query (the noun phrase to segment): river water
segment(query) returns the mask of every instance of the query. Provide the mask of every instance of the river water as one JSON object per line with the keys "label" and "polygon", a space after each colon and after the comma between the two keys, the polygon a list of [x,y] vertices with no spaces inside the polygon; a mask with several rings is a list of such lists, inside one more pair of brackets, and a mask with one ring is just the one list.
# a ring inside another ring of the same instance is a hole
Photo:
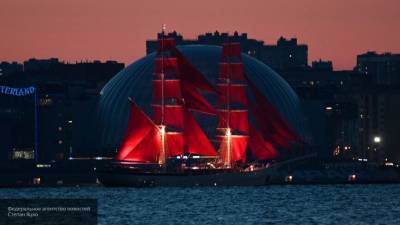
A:
{"label": "river water", "polygon": [[0,198],[93,198],[98,199],[98,224],[114,224],[118,225],[133,224],[149,224],[153,225],[176,224],[195,225],[208,224],[212,225],[223,224],[389,224],[400,225],[400,185],[289,185],[275,186],[260,187],[223,187],[197,188],[113,188],[93,187],[0,189]]}

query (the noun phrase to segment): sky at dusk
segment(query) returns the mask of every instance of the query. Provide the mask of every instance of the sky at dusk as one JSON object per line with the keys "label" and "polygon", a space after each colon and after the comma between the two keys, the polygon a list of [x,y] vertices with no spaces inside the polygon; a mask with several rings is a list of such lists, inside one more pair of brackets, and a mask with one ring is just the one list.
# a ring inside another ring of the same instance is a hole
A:
{"label": "sky at dusk", "polygon": [[249,37],[264,41],[268,44],[275,43],[281,35],[288,38],[297,37],[299,42],[309,44],[309,62],[320,58],[333,61],[335,69],[351,69],[355,65],[356,55],[368,51],[388,52],[400,52],[400,0],[199,0],[60,0],[0,0],[0,61],[23,61],[31,57],[42,58],[56,57],[69,62],[84,60],[115,60],[130,63],[145,55],[145,40],[155,38],[163,23],[167,24],[167,31],[175,30],[187,38],[195,38],[198,34],[217,31],[224,32],[247,32]]}

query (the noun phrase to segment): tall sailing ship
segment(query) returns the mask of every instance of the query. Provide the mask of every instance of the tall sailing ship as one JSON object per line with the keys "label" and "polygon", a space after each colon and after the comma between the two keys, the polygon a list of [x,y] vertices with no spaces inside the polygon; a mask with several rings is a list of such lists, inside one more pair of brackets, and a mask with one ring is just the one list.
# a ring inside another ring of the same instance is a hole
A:
{"label": "tall sailing ship", "polygon": [[[130,112],[127,131],[115,159],[104,167],[97,169],[98,178],[105,186],[165,186],[240,185],[261,185],[265,184],[271,166],[274,160],[278,158],[278,149],[287,148],[296,143],[303,143],[301,139],[245,74],[241,56],[240,44],[230,42],[223,44],[219,68],[218,82],[215,88],[205,78],[176,47],[175,39],[166,37],[162,31],[157,50],[153,78],[152,117],[143,112],[133,99],[129,98]],[[218,124],[212,137],[207,136],[197,121],[196,116],[205,117],[214,117],[218,118]],[[217,96],[217,103],[213,105],[202,95],[205,91]]]}

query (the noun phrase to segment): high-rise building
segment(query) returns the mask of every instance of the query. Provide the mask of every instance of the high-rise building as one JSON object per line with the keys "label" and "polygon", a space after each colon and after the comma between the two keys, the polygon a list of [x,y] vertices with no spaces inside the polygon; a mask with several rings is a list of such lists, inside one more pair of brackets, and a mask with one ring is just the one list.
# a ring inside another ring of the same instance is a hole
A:
{"label": "high-rise building", "polygon": [[[203,44],[206,45],[221,45],[226,42],[239,42],[241,46],[242,52],[258,59],[272,68],[276,70],[281,70],[304,69],[308,67],[308,46],[303,44],[298,44],[297,38],[287,39],[280,37],[276,44],[268,45],[261,41],[254,39],[249,39],[247,33],[240,34],[235,31],[233,35],[218,32],[201,34],[195,40],[186,39],[175,31],[167,34],[167,37],[175,38],[177,45]],[[149,54],[155,51],[157,47],[157,39],[146,41],[146,53]]]}
{"label": "high-rise building", "polygon": [[357,63],[356,70],[364,74],[369,77],[372,82],[378,85],[385,86],[391,86],[396,85],[396,86],[400,85],[400,54],[394,54],[390,53],[378,54],[375,52],[368,52],[357,56]]}
{"label": "high-rise building", "polygon": [[313,61],[312,64],[312,69],[318,71],[333,71],[333,65],[332,61],[324,61],[320,59],[319,61]]}
{"label": "high-rise building", "polygon": [[[80,62],[72,64],[61,62],[55,58],[42,60],[32,59],[24,62],[24,69],[15,74],[8,76],[0,76],[0,88],[4,87],[5,91],[0,91],[0,118],[2,129],[0,129],[0,161],[19,159],[33,159],[33,149],[41,162],[66,159],[70,156],[78,157],[85,156],[94,156],[96,152],[93,142],[97,135],[95,134],[96,128],[93,120],[100,91],[106,82],[124,68],[124,64],[113,61],[102,62],[98,61],[90,62]],[[13,95],[10,88],[20,88],[23,87],[35,87],[36,93],[24,96]],[[35,117],[35,104],[37,108],[37,114]]]}
{"label": "high-rise building", "polygon": [[23,65],[16,62],[8,63],[10,62],[1,62],[0,65],[0,76],[5,76],[10,75],[23,71]]}

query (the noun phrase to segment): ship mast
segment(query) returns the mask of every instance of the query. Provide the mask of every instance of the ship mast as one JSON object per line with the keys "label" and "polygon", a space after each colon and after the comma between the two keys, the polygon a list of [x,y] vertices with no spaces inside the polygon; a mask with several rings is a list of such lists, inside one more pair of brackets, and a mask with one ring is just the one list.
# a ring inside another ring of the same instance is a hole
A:
{"label": "ship mast", "polygon": [[[231,168],[232,166],[232,150],[231,135],[232,135],[230,127],[230,90],[231,76],[230,59],[228,56],[227,65],[228,63],[228,68],[226,82],[227,87],[226,90],[227,100],[226,98],[227,105],[226,103],[227,117],[226,137],[227,145],[227,155],[224,165],[227,168]],[[231,48],[229,48],[229,54],[231,54]],[[229,45],[229,40],[228,43]]]}
{"label": "ship mast", "polygon": [[161,144],[160,154],[159,156],[158,163],[164,168],[166,164],[167,154],[165,146],[166,146],[165,141],[166,143],[165,136],[166,132],[165,131],[166,128],[164,124],[165,111],[164,92],[164,81],[165,77],[164,64],[164,40],[166,25],[164,24],[162,25],[161,40],[161,69],[161,74],[160,72],[161,80],[161,122],[160,126]]}
{"label": "ship mast", "polygon": [[233,168],[236,161],[240,161],[244,162],[246,157],[246,152],[248,137],[248,115],[247,104],[246,87],[242,62],[241,61],[241,57],[240,44],[227,42],[223,44],[222,54],[220,66],[219,82],[218,85],[220,95],[217,104],[220,118],[218,128],[220,133],[217,137],[220,142],[220,156],[224,168]]}

